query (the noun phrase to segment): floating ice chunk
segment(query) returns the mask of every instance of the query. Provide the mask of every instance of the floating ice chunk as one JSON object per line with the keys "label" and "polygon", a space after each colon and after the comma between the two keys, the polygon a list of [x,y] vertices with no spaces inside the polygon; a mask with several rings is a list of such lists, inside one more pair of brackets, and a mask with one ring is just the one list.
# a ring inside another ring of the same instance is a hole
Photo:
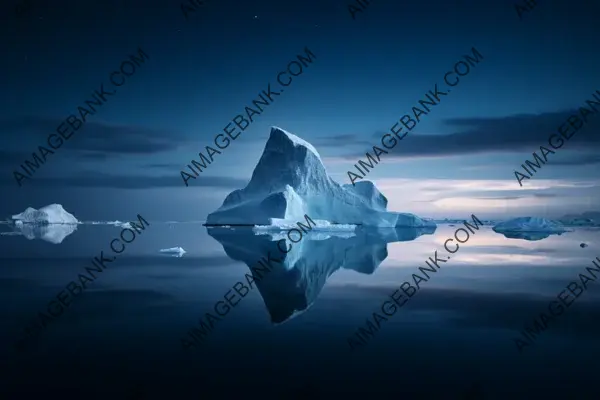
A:
{"label": "floating ice chunk", "polygon": [[267,225],[258,225],[254,227],[254,231],[275,230],[280,230],[299,229],[298,222],[303,222],[304,225],[309,226],[312,230],[329,231],[354,231],[357,225],[353,224],[332,224],[331,222],[324,220],[313,220],[314,224],[312,222],[308,222],[303,218],[299,221],[271,218],[271,224]]}
{"label": "floating ice chunk", "polygon": [[37,210],[31,207],[29,207],[21,213],[12,216],[12,220],[15,221],[15,224],[21,223],[36,224],[78,224],[79,222],[76,217],[69,213],[59,204],[51,204]]}
{"label": "floating ice chunk", "polygon": [[133,229],[130,223],[131,222],[124,222],[117,220],[113,221],[109,221],[105,222],[99,221],[96,223],[100,224],[104,224],[111,225],[119,227]]}
{"label": "floating ice chunk", "polygon": [[181,247],[174,247],[172,248],[162,249],[161,248],[160,253],[171,255],[175,257],[181,257],[187,252]]}
{"label": "floating ice chunk", "polygon": [[534,232],[549,233],[561,233],[569,231],[560,222],[537,217],[519,217],[497,224],[492,228],[495,232],[500,233]]}

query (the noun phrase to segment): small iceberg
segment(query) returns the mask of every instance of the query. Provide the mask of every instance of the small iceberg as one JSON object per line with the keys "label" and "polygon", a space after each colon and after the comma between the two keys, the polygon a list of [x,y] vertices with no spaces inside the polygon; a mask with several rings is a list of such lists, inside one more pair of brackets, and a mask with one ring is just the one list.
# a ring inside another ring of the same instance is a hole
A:
{"label": "small iceberg", "polygon": [[580,246],[581,248],[585,248],[589,246],[585,243],[581,243]]}
{"label": "small iceberg", "polygon": [[519,218],[515,218],[498,224],[493,227],[493,230],[498,233],[511,232],[532,232],[555,233],[562,233],[568,231],[561,222],[535,217],[521,217]]}
{"label": "small iceberg", "polygon": [[548,237],[553,234],[561,235],[562,233],[570,231],[563,226],[563,224],[557,221],[536,217],[519,217],[503,222],[497,224],[492,228],[494,232],[502,234],[507,238],[531,240],[540,240]]}
{"label": "small iceberg", "polygon": [[41,225],[54,224],[78,224],[79,222],[76,217],[65,210],[61,204],[51,204],[36,210],[35,208],[29,207],[24,211],[22,213],[13,215],[12,218],[16,225],[27,224],[37,224]]}
{"label": "small iceberg", "polygon": [[591,227],[600,225],[600,212],[593,212],[585,212],[581,214],[570,214],[566,215],[558,220],[566,226],[578,226]]}
{"label": "small iceberg", "polygon": [[174,247],[172,248],[162,249],[161,248],[160,253],[170,255],[174,257],[181,257],[187,252],[181,247]]}
{"label": "small iceberg", "polygon": [[591,219],[587,218],[573,218],[571,219],[561,219],[560,222],[565,225],[568,226],[579,226],[588,227],[586,226],[592,227],[597,225],[595,221]]}
{"label": "small iceberg", "polygon": [[104,224],[115,226],[118,227],[133,229],[130,223],[128,222],[124,222],[117,220],[115,221],[109,221]]}
{"label": "small iceberg", "polygon": [[10,233],[3,233],[3,235],[22,235],[30,240],[39,239],[55,244],[60,244],[64,239],[75,231],[80,223],[77,218],[65,210],[61,204],[51,204],[39,209],[29,207],[24,211],[11,217],[13,225],[14,232]]}

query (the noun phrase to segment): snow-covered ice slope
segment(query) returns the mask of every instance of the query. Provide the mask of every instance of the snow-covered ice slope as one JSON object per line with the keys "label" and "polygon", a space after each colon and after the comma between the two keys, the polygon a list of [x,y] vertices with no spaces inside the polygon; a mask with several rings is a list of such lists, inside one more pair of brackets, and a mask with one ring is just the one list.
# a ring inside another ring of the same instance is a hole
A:
{"label": "snow-covered ice slope", "polygon": [[26,210],[19,214],[13,215],[12,218],[15,222],[19,221],[23,223],[36,224],[78,224],[79,222],[76,217],[69,213],[59,204],[51,204],[37,210],[33,208],[29,207]]}
{"label": "snow-covered ice slope", "polygon": [[273,225],[273,219],[285,220],[294,223],[300,221],[305,222],[305,214],[314,220],[324,220],[336,224],[356,224],[381,227],[436,227],[434,221],[425,221],[413,214],[386,212],[387,200],[379,191],[372,182],[365,181],[352,185],[340,185],[329,176],[316,149],[312,145],[300,138],[277,127],[273,127],[262,155],[254,170],[250,181],[245,188],[233,191],[225,199],[221,207],[207,217],[207,225]]}

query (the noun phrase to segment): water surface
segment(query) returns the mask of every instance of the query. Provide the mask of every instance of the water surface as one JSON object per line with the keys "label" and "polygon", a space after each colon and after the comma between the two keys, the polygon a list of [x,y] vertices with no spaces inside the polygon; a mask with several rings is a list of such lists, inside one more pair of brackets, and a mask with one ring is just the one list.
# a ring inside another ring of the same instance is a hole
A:
{"label": "water surface", "polygon": [[[286,264],[267,277],[218,322],[202,346],[184,352],[180,340],[249,270],[248,263],[276,242],[243,233],[209,235],[201,224],[151,224],[68,309],[40,333],[39,340],[20,355],[11,348],[26,323],[97,255],[119,234],[121,227],[83,225],[59,244],[17,236],[1,236],[0,296],[3,325],[0,358],[5,364],[2,389],[9,396],[60,394],[90,398],[126,398],[134,390],[142,391],[142,399],[195,394],[205,398],[230,398],[238,394],[266,398],[324,398],[338,394],[397,395],[407,398],[462,398],[477,385],[486,398],[525,398],[557,396],[596,398],[590,384],[595,377],[600,349],[594,339],[600,331],[600,291],[594,282],[521,356],[511,339],[542,310],[600,254],[597,247],[599,230],[580,228],[572,232],[535,241],[505,238],[485,226],[479,229],[398,313],[388,319],[366,345],[351,352],[346,340],[407,279],[435,252],[446,255],[443,245],[458,227],[441,224],[433,234],[358,234],[351,238],[305,239],[288,256]],[[159,249],[181,246],[188,252],[180,258],[158,254]]]}

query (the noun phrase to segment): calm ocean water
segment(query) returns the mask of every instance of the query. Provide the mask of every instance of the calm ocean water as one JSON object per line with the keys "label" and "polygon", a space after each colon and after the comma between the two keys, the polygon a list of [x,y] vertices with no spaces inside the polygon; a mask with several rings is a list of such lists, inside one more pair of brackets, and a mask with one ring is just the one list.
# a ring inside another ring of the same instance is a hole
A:
{"label": "calm ocean water", "polygon": [[[260,253],[266,239],[242,235],[219,238],[228,251],[199,224],[151,224],[65,312],[40,333],[39,339],[22,354],[11,348],[25,326],[70,281],[121,232],[119,227],[82,225],[59,245],[18,236],[1,236],[0,287],[2,322],[0,358],[4,364],[0,398],[22,398],[28,395],[55,395],[64,398],[123,398],[162,399],[177,396],[223,399],[246,395],[264,398],[329,398],[337,394],[392,395],[407,398],[443,398],[528,399],[546,396],[589,399],[597,398],[592,387],[599,364],[600,287],[593,281],[587,290],[520,355],[512,339],[541,312],[547,310],[547,304],[599,256],[599,230],[582,229],[536,241],[508,239],[486,227],[477,231],[401,310],[388,320],[367,344],[352,353],[346,341],[403,281],[407,280],[435,252],[446,254],[442,245],[457,227],[441,224],[434,234],[420,236],[413,240],[390,243],[380,237],[331,238],[307,243],[294,254],[297,270],[279,272],[259,290],[254,289],[222,319],[201,346],[184,352],[180,340],[249,269],[243,257]],[[180,245],[188,252],[181,258],[160,255],[157,250]],[[305,279],[310,270],[322,271],[316,279]],[[302,313],[277,325],[273,323],[304,309]]]}

